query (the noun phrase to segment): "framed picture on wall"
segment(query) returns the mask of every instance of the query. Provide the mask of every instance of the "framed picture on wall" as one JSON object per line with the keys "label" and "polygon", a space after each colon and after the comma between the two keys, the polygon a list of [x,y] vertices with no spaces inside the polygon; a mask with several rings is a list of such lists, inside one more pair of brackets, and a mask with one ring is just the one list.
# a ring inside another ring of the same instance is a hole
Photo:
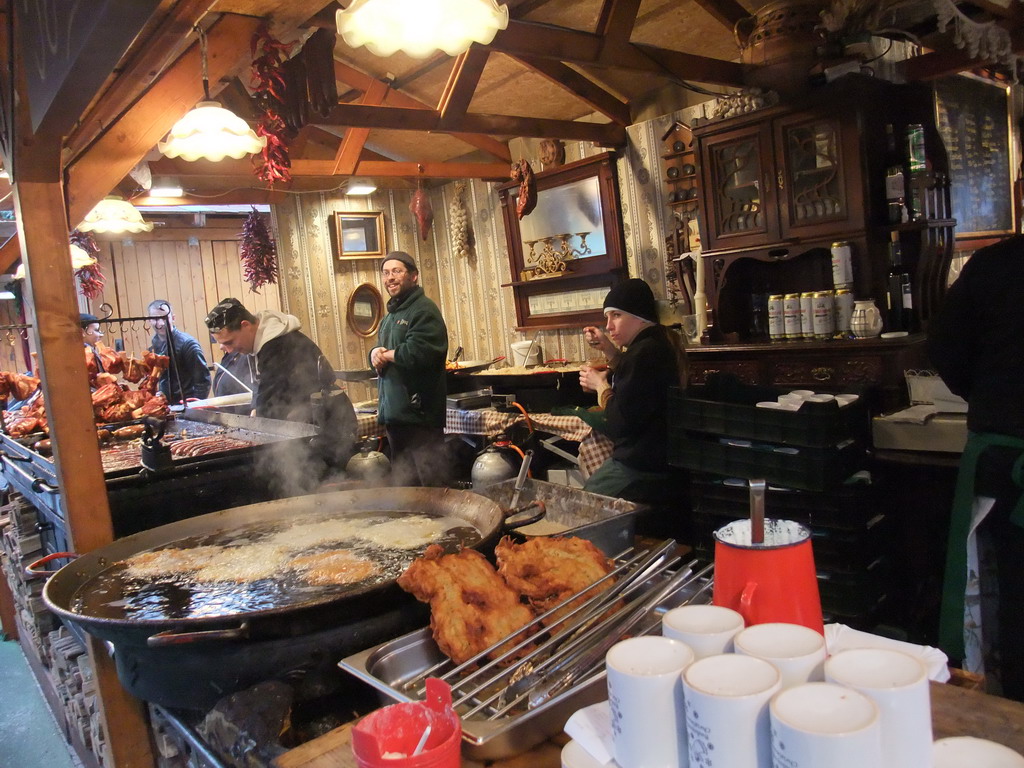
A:
{"label": "framed picture on wall", "polygon": [[953,216],[957,221],[955,232],[957,239],[1008,235],[1016,231],[1013,191],[1014,172],[1019,161],[1010,110],[1010,90],[1009,85],[968,74],[962,74],[939,79],[934,82],[936,122],[948,154],[950,174],[950,192]]}
{"label": "framed picture on wall", "polygon": [[363,212],[340,211],[334,213],[333,222],[334,233],[337,246],[336,255],[339,260],[381,257],[386,253],[386,248],[383,211]]}

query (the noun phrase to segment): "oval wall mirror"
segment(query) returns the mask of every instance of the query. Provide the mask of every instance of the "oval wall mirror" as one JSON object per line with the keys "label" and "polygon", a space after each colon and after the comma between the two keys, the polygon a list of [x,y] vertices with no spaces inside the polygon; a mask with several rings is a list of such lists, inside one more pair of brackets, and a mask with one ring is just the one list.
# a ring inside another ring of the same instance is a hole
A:
{"label": "oval wall mirror", "polygon": [[348,302],[347,311],[347,322],[352,331],[363,338],[369,337],[376,333],[383,315],[384,306],[381,294],[373,284],[363,283],[353,290]]}

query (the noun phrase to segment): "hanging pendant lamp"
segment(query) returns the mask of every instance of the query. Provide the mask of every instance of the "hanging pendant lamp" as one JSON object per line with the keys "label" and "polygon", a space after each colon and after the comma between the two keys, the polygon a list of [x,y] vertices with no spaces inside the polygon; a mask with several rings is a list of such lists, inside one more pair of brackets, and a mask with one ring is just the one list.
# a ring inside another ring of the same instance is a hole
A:
{"label": "hanging pendant lamp", "polygon": [[108,196],[94,207],[77,227],[78,230],[85,232],[112,233],[129,233],[150,232],[153,228],[153,223],[145,221],[139,212],[132,204],[117,196]]}
{"label": "hanging pendant lamp", "polygon": [[377,56],[390,56],[399,50],[415,58],[425,58],[439,49],[452,57],[467,51],[474,42],[486,45],[492,41],[498,30],[508,28],[509,15],[507,5],[499,6],[495,0],[354,0],[349,8],[337,11],[336,25],[346,44],[354,48],[364,45]]}
{"label": "hanging pendant lamp", "polygon": [[204,159],[218,163],[226,157],[240,159],[246,155],[261,151],[266,145],[267,137],[258,137],[245,121],[210,98],[207,65],[207,48],[205,31],[196,27],[199,38],[205,99],[183,117],[171,128],[166,140],[158,143],[158,150],[164,155],[171,158],[180,157],[188,161]]}
{"label": "hanging pendant lamp", "polygon": [[[89,255],[83,248],[71,242],[70,247],[70,258],[73,271],[96,264],[97,260]],[[13,280],[21,280],[25,278],[26,272],[23,262],[17,268],[13,276]]]}

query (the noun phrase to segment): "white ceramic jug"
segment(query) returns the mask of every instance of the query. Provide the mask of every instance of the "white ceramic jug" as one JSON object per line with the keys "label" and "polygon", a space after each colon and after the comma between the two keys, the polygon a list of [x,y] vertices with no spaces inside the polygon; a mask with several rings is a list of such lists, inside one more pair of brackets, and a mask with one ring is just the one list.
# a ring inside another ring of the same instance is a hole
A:
{"label": "white ceramic jug", "polygon": [[882,330],[883,324],[882,316],[873,299],[855,300],[851,323],[851,331],[856,338],[873,338],[879,336]]}

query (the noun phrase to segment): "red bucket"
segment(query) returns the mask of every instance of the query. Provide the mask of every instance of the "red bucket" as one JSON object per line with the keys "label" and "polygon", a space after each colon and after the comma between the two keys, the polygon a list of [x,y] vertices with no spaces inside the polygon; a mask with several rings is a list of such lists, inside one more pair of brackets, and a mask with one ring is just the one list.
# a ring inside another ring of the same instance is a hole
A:
{"label": "red bucket", "polygon": [[[357,765],[361,768],[458,768],[461,764],[461,725],[459,717],[453,708],[450,687],[441,680],[429,677],[426,681],[426,701],[394,704],[372,712],[355,725],[352,735],[352,746]],[[431,729],[420,755],[413,755],[428,725]]]}

